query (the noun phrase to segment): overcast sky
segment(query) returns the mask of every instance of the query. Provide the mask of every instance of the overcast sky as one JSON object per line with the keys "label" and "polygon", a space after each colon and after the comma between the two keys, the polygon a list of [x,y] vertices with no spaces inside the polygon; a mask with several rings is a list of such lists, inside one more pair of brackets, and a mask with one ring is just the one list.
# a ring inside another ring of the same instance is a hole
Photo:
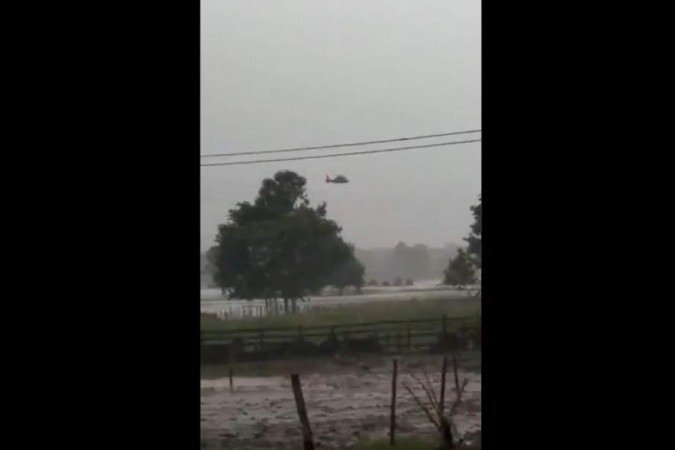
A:
{"label": "overcast sky", "polygon": [[[202,0],[201,124],[201,154],[262,150],[391,138],[481,128],[481,55],[480,1],[469,0]],[[227,212],[239,201],[254,200],[262,179],[286,168],[308,178],[307,190],[312,205],[327,201],[328,215],[343,227],[343,236],[358,247],[392,247],[399,241],[441,246],[448,242],[462,243],[472,219],[469,207],[477,202],[481,183],[481,143],[468,144],[371,155],[239,166],[201,167],[201,246],[204,251],[213,244],[218,224],[227,221]],[[464,135],[443,138],[300,153],[296,156],[412,145],[467,139]],[[348,176],[350,184],[325,184],[327,174]],[[264,159],[269,154],[238,159]],[[221,158],[202,158],[202,162],[215,162]],[[290,157],[296,154],[280,154],[275,157]]]}

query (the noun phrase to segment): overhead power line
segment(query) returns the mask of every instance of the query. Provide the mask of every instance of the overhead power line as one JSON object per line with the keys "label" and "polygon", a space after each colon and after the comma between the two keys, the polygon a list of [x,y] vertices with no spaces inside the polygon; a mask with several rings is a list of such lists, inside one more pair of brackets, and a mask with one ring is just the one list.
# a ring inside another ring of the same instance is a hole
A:
{"label": "overhead power line", "polygon": [[202,157],[219,157],[236,156],[258,154],[264,154],[290,152],[314,150],[356,146],[403,141],[449,136],[454,135],[469,134],[481,132],[481,129],[471,130],[459,131],[435,134],[431,134],[408,137],[367,141],[339,144],[304,147],[289,148],[272,150],[254,151],[212,154],[199,155]]}
{"label": "overhead power line", "polygon": [[480,142],[482,139],[474,139],[472,140],[457,141],[424,145],[401,147],[373,150],[334,154],[330,154],[284,158],[257,160],[242,161],[219,163],[200,164],[202,167],[209,166],[244,165],[271,162],[294,161],[298,160],[315,159],[337,157],[346,156],[368,154],[391,152],[416,149],[436,147]]}

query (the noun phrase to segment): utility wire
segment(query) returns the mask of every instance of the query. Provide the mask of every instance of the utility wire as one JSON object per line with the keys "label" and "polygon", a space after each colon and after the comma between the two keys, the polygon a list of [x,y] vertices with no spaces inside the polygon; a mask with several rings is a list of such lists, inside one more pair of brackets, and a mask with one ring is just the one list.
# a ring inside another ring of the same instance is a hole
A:
{"label": "utility wire", "polygon": [[217,163],[201,164],[202,167],[211,166],[242,165],[271,162],[292,161],[310,159],[315,159],[335,157],[378,153],[391,152],[415,149],[427,148],[444,146],[478,142],[482,139],[475,139],[473,140],[469,140],[448,142],[424,145],[393,148],[374,150],[322,155],[273,159],[257,160]]}
{"label": "utility wire", "polygon": [[238,152],[230,153],[210,154],[200,155],[200,157],[219,157],[236,156],[256,154],[264,154],[288,152],[314,150],[356,146],[383,143],[421,139],[448,136],[481,132],[481,128],[475,130],[471,130],[434,134],[423,135],[390,139],[368,141],[340,144],[335,144],[318,146],[290,148],[282,149],[258,151]]}

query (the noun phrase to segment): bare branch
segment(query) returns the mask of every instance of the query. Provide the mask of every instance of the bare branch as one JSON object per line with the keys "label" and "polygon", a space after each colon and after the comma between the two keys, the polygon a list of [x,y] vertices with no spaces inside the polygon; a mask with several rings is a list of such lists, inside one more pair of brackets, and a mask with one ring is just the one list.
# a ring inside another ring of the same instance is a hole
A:
{"label": "bare branch", "polygon": [[410,374],[410,376],[418,382],[426,394],[429,401],[432,407],[439,416],[440,416],[440,412],[438,404],[435,401],[432,390],[431,393],[429,389],[421,380],[419,380],[414,374]]}
{"label": "bare branch", "polygon": [[427,372],[423,371],[426,381],[430,391],[431,391],[431,400],[432,404],[438,413],[440,416],[441,414],[440,403],[437,399],[436,394],[433,387],[433,383],[431,381]]}
{"label": "bare branch", "polygon": [[450,410],[449,415],[452,416],[460,403],[462,398],[462,394],[464,391],[468,383],[468,379],[464,379],[464,380],[459,392],[458,392],[456,400],[453,403]]}
{"label": "bare branch", "polygon": [[426,414],[428,418],[435,427],[440,431],[442,431],[441,426],[434,417],[428,409],[417,397],[406,383],[403,383],[404,388],[409,392],[417,404]]}

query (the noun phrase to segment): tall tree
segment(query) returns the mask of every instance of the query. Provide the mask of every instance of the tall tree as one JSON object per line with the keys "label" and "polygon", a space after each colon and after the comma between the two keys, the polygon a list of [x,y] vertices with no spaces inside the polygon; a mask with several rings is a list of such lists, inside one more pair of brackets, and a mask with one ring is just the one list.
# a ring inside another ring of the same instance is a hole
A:
{"label": "tall tree", "polygon": [[[303,299],[305,295],[333,282],[333,278],[341,266],[353,264],[354,257],[353,248],[340,237],[341,228],[333,221],[326,218],[326,203],[311,208],[305,192],[306,179],[293,172],[283,171],[263,181],[257,197],[253,203],[245,202],[238,203],[235,209],[230,210],[228,223],[219,226],[215,256],[215,282],[223,289],[231,289],[233,297],[250,299],[256,297],[270,299],[283,298],[285,310],[290,300],[294,308],[297,299]],[[358,276],[353,276],[353,283],[363,283],[363,272]]]}
{"label": "tall tree", "polygon": [[476,281],[476,273],[475,268],[481,269],[482,263],[482,200],[479,196],[479,203],[470,208],[474,218],[474,222],[470,227],[470,235],[464,240],[468,242],[467,250],[459,249],[457,256],[449,261],[448,267],[445,272],[445,284],[458,285],[464,285],[472,283]]}
{"label": "tall tree", "polygon": [[474,222],[471,226],[471,231],[469,237],[465,239],[468,243],[468,252],[474,258],[474,262],[479,269],[482,265],[482,198],[479,196],[479,203],[471,207],[471,210],[474,217]]}
{"label": "tall tree", "polygon": [[431,269],[431,261],[429,249],[426,245],[420,244],[411,247],[400,241],[393,250],[389,259],[386,271],[388,275],[394,277],[399,276],[419,280],[430,277]]}
{"label": "tall tree", "polygon": [[412,266],[407,276],[413,279],[419,279],[429,278],[431,270],[432,262],[430,255],[429,249],[426,245],[418,244],[411,249],[410,257]]}
{"label": "tall tree", "polygon": [[346,286],[354,286],[359,294],[364,283],[364,274],[365,270],[362,264],[354,258],[345,258],[343,262],[339,263],[329,278],[330,284],[331,284],[338,288],[340,295],[342,295]]}
{"label": "tall tree", "polygon": [[460,249],[457,256],[450,261],[448,268],[445,273],[445,284],[459,286],[464,286],[473,283],[475,280],[475,270],[473,262],[464,249]]}

